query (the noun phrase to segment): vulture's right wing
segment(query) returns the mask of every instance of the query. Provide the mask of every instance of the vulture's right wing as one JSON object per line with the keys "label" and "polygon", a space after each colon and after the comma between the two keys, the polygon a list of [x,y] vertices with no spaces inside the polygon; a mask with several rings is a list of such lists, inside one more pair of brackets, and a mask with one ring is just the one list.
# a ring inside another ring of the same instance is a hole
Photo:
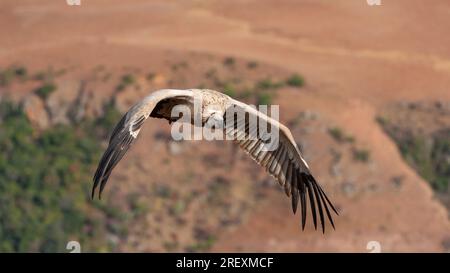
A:
{"label": "vulture's right wing", "polygon": [[[317,229],[317,217],[316,212],[318,212],[323,232],[325,229],[324,212],[325,213],[334,229],[334,224],[329,207],[337,214],[336,210],[322,188],[311,174],[308,166],[302,157],[289,129],[277,121],[260,112],[246,104],[232,99],[232,104],[228,109],[224,116],[225,122],[225,133],[230,136],[260,165],[275,178],[284,189],[286,194],[291,197],[293,213],[296,213],[298,203],[300,200],[301,208],[302,228],[304,229],[306,220],[307,206],[307,200],[308,198],[315,228]],[[272,143],[272,147],[268,147],[267,141],[263,140],[268,138],[261,135],[259,130],[260,122],[266,122],[268,127],[272,130],[278,130],[279,134],[278,141]],[[233,122],[227,122],[227,118],[231,117],[230,112],[235,113],[240,113],[233,118]],[[259,119],[258,123],[250,122],[251,119]]]}

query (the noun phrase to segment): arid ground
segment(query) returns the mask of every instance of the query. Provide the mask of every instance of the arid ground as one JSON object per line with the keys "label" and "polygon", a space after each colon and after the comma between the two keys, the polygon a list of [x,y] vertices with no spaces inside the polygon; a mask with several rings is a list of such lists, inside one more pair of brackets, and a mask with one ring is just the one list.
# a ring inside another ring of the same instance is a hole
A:
{"label": "arid ground", "polygon": [[[414,128],[416,120],[407,118],[428,105],[432,105],[421,126],[438,130],[450,128],[450,1],[382,0],[382,6],[369,6],[365,0],[279,0],[205,1],[81,0],[81,6],[68,6],[65,0],[2,0],[0,4],[0,69],[11,67],[26,67],[28,74],[53,73],[57,89],[43,103],[32,92],[42,84],[42,79],[13,80],[0,88],[0,95],[24,103],[29,118],[40,128],[45,129],[59,123],[68,123],[66,109],[81,97],[87,96],[82,104],[84,116],[99,115],[104,102],[113,98],[118,109],[123,113],[133,103],[153,90],[164,88],[215,88],[250,102],[265,100],[280,105],[280,120],[290,127],[316,177],[338,208],[340,215],[335,218],[336,230],[327,225],[324,235],[308,221],[306,229],[301,231],[299,215],[293,215],[289,201],[276,182],[231,143],[205,142],[173,142],[170,138],[170,128],[166,121],[152,119],[145,126],[138,141],[114,172],[104,194],[106,199],[119,200],[131,192],[145,205],[144,213],[129,226],[127,235],[109,238],[117,244],[116,251],[162,251],[369,252],[366,247],[369,241],[378,241],[383,252],[442,252],[450,250],[450,223],[444,200],[450,190],[439,199],[428,182],[405,160],[396,144],[380,123],[380,117]],[[293,75],[301,75],[305,84],[283,84]],[[87,197],[91,181],[85,181]]]}

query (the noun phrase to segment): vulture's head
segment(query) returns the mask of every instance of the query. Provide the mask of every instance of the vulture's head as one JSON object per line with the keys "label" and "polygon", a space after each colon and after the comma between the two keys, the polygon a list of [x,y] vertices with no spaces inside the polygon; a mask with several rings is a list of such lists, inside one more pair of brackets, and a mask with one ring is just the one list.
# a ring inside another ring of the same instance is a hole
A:
{"label": "vulture's head", "polygon": [[223,116],[224,116],[223,110],[219,107],[214,105],[210,105],[206,107],[205,108],[203,112],[203,125],[208,128],[213,128],[217,129],[225,127],[224,126],[224,120]]}

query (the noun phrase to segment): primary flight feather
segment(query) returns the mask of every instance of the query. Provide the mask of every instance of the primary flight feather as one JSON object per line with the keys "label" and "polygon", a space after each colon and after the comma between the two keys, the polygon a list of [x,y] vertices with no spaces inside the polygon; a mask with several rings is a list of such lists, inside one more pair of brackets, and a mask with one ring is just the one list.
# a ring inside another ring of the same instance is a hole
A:
{"label": "primary flight feather", "polygon": [[[223,124],[222,128],[227,136],[232,136],[242,149],[279,182],[284,189],[287,196],[291,197],[292,211],[296,213],[299,201],[301,209],[302,228],[305,228],[308,200],[315,228],[317,229],[317,218],[319,218],[323,232],[325,228],[325,214],[333,227],[332,211],[338,215],[337,211],[321,187],[312,175],[307,164],[303,158],[289,129],[282,124],[250,106],[217,91],[204,89],[192,89],[186,90],[166,89],[154,92],[136,104],[126,113],[113,130],[110,138],[108,147],[101,159],[93,179],[92,198],[94,197],[96,189],[99,185],[99,198],[114,168],[122,158],[136,139],[145,120],[150,117],[167,119],[171,123],[180,119],[180,116],[173,116],[172,111],[176,106],[186,106],[195,114],[190,119],[191,123],[195,125],[195,117],[200,118],[200,126],[205,126],[211,121]],[[265,140],[259,133],[259,123],[249,122],[253,118],[265,122],[274,130],[278,130],[278,141],[268,149],[263,148],[267,144]],[[245,113],[244,118],[239,119],[227,120],[230,116],[231,111]],[[195,102],[200,102],[201,107],[196,110]]]}

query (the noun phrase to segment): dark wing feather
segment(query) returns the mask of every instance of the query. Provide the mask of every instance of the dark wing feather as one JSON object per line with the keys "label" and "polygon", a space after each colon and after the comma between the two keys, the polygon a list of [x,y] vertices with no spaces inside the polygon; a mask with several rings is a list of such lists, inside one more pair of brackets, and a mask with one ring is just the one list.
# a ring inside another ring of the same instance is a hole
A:
{"label": "dark wing feather", "polygon": [[[311,183],[307,182],[306,181],[306,186],[309,197],[310,204],[311,208],[312,215],[313,217],[313,221],[315,229],[317,229],[317,223],[316,208],[313,194],[312,190],[312,186]],[[302,174],[301,172],[301,176],[304,176],[303,172]]]}
{"label": "dark wing feather", "polygon": [[[301,206],[301,214],[302,228],[304,229],[306,223],[307,205],[307,199],[309,199],[311,213],[314,225],[317,230],[317,218],[319,218],[323,232],[325,231],[325,213],[333,228],[334,226],[329,207],[337,214],[336,210],[320,186],[310,173],[309,169],[304,162],[288,129],[276,122],[270,119],[263,119],[268,122],[272,130],[275,129],[279,130],[279,140],[277,149],[262,152],[261,147],[264,143],[260,135],[258,129],[259,121],[256,126],[251,127],[248,115],[255,115],[259,118],[263,117],[268,118],[264,114],[248,108],[241,103],[238,105],[234,104],[227,109],[231,112],[224,114],[225,126],[225,133],[233,137],[238,144],[260,165],[266,169],[266,171],[276,178],[285,191],[287,196],[291,196],[292,209],[295,215],[299,201]],[[244,111],[246,115],[237,115],[240,116],[245,116],[245,121],[241,121],[236,122],[236,114],[232,115],[230,113]],[[234,117],[233,122],[227,122],[227,117]],[[243,135],[243,138],[237,138]]]}
{"label": "dark wing feather", "polygon": [[101,198],[101,194],[112,171],[134,142],[136,138],[130,133],[137,133],[141,128],[146,117],[142,115],[127,121],[127,113],[116,126],[111,136],[108,147],[101,159],[93,179],[94,181],[91,196],[93,198],[95,193],[95,189],[100,185],[99,198]]}

